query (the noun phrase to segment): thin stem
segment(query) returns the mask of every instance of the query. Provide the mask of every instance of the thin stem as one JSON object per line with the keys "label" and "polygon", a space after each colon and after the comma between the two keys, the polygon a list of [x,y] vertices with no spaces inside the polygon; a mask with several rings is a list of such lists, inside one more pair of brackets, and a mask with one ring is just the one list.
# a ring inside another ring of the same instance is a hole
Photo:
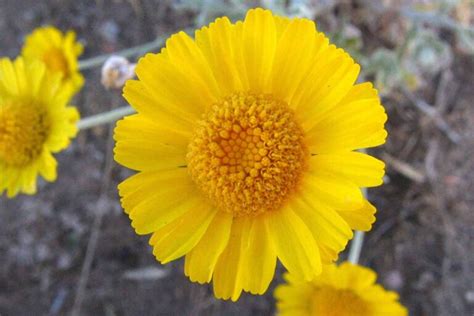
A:
{"label": "thin stem", "polygon": [[350,250],[348,258],[348,261],[352,263],[353,264],[357,264],[359,260],[361,251],[362,249],[364,238],[364,232],[360,231],[355,231],[354,237],[352,241],[351,242]]}
{"label": "thin stem", "polygon": [[[348,261],[352,263],[352,264],[356,264],[359,262],[361,251],[363,246],[364,238],[364,232],[360,231],[355,231],[353,240],[351,241],[349,253],[348,257]],[[368,199],[368,195],[367,190],[366,188],[362,188],[362,193],[365,199]],[[366,153],[365,149],[360,150],[360,152]]]}
{"label": "thin stem", "polygon": [[[361,251],[363,246],[364,236],[364,232],[360,231],[355,231],[353,240],[351,241],[349,253],[348,257],[348,261],[354,264],[357,264],[359,260]],[[368,197],[367,190],[363,187],[362,191],[364,198],[367,199]]]}
{"label": "thin stem", "polygon": [[122,56],[127,58],[145,54],[146,53],[157,49],[163,46],[165,39],[164,37],[159,37],[153,41],[134,47],[130,48],[110,54],[106,54],[97,56],[92,58],[79,61],[79,69],[82,70],[91,68],[102,65],[107,59],[114,55]]}
{"label": "thin stem", "polygon": [[97,126],[113,122],[127,115],[135,113],[135,110],[129,106],[118,108],[110,111],[91,116],[80,120],[77,125],[78,129],[81,130],[88,129]]}

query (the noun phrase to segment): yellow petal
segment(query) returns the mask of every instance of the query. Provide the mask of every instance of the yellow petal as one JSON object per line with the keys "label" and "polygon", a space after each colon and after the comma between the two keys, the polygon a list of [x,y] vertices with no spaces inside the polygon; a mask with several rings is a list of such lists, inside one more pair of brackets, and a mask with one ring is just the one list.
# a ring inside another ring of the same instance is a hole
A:
{"label": "yellow petal", "polygon": [[370,269],[347,262],[343,262],[343,263],[339,265],[338,269],[335,269],[333,272],[334,277],[338,277],[337,283],[339,283],[340,288],[344,289],[349,288],[353,288],[357,290],[363,290],[370,286],[374,284],[377,278],[376,273]]}
{"label": "yellow petal", "polygon": [[[66,148],[70,143],[70,139],[76,136],[78,130],[76,124],[76,123],[79,118],[79,113],[75,107],[58,107],[56,102],[54,109],[50,109],[50,118],[53,123],[50,129],[49,135],[44,144],[51,152],[55,153],[60,151]],[[61,104],[66,104],[64,103],[58,103]]]}
{"label": "yellow petal", "polygon": [[373,308],[372,310],[375,315],[400,316],[405,316],[409,315],[408,310],[398,302],[399,297],[397,293],[390,291],[385,290],[384,288],[379,285],[375,285],[364,292],[362,292],[361,297],[372,304]]}
{"label": "yellow petal", "polygon": [[29,82],[27,72],[25,71],[28,66],[23,62],[23,59],[17,59],[15,62],[15,69],[16,75],[15,73],[17,87],[18,91],[17,93],[21,95],[26,94],[28,94],[29,85],[28,84]]}
{"label": "yellow petal", "polygon": [[218,86],[209,64],[198,45],[185,32],[179,32],[168,39],[166,43],[166,48],[169,59],[178,70],[180,73],[184,73],[188,77],[192,85],[199,85],[199,96],[203,103],[208,107],[217,100],[215,99],[220,96]]}
{"label": "yellow petal", "polygon": [[382,178],[384,174],[384,170],[385,164],[381,161],[366,154],[355,152],[345,152],[347,153],[327,154],[319,154],[311,157],[310,162],[314,170],[321,170],[325,173],[333,174],[344,178],[355,183],[357,186],[364,187],[371,187],[381,185],[383,182]]}
{"label": "yellow petal", "polygon": [[195,80],[207,85],[206,89],[203,90],[203,93],[211,93],[206,98],[213,98],[218,95],[218,89],[217,84],[209,64],[201,50],[194,40],[185,33],[183,32],[179,32],[166,41],[166,47],[170,61],[181,71],[186,73]]}
{"label": "yellow petal", "polygon": [[356,209],[361,207],[364,200],[360,188],[353,183],[342,178],[322,172],[322,170],[313,169],[310,173],[307,174],[303,180],[302,190],[304,195],[318,200],[323,202],[334,209]]}
{"label": "yellow petal", "polygon": [[277,38],[280,39],[280,38],[286,29],[290,22],[294,20],[284,16],[274,16],[275,25],[276,29]]}
{"label": "yellow petal", "polygon": [[311,301],[311,296],[313,295],[314,289],[309,282],[305,282],[299,278],[296,286],[292,286],[292,282],[289,281],[288,278],[289,273],[285,273],[283,277],[287,280],[288,284],[283,284],[278,286],[275,290],[274,295],[277,300],[277,304],[279,315],[303,315],[307,316],[308,310],[308,305]]}
{"label": "yellow petal", "polygon": [[372,224],[375,222],[375,218],[374,214],[376,213],[376,209],[371,203],[366,200],[361,208],[356,209],[352,210],[337,210],[340,216],[349,224],[351,228],[355,230],[368,231],[372,228]]}
{"label": "yellow petal", "polygon": [[339,256],[340,252],[335,250],[331,247],[323,243],[318,243],[318,245],[320,253],[321,260],[324,266],[324,264],[326,264],[338,261]]}
{"label": "yellow petal", "polygon": [[117,141],[114,150],[114,157],[117,162],[131,169],[141,171],[146,171],[167,170],[186,167],[186,149],[172,146],[173,145],[162,144],[145,140],[136,141]]}
{"label": "yellow petal", "polygon": [[114,131],[114,139],[117,141],[136,141],[145,140],[151,143],[153,142],[186,148],[191,137],[190,133],[182,130],[169,128],[151,120],[149,120],[147,116],[140,114],[136,114],[128,116],[117,122],[117,125]]}
{"label": "yellow petal", "polygon": [[242,233],[244,229],[244,225],[246,224],[242,218],[236,218],[233,222],[230,238],[227,246],[219,258],[215,267],[213,279],[213,284],[214,294],[217,298],[226,299],[231,299],[235,301],[239,298],[243,288],[242,275],[242,266],[243,262],[242,251]]}
{"label": "yellow petal", "polygon": [[21,179],[20,183],[22,192],[30,195],[35,194],[37,190],[36,183],[36,179],[38,171],[38,168],[36,164],[34,164],[24,168],[21,172]]}
{"label": "yellow petal", "polygon": [[199,243],[186,255],[185,268],[185,274],[194,282],[205,283],[210,282],[215,266],[220,255],[227,245],[230,234],[232,222],[232,214],[225,212],[219,212],[214,218]]}
{"label": "yellow petal", "polygon": [[39,171],[42,177],[46,180],[51,182],[56,180],[57,176],[57,162],[53,155],[49,152],[45,150],[44,150],[41,156],[39,164]]}
{"label": "yellow petal", "polygon": [[218,83],[221,97],[224,97],[234,92],[243,90],[243,83],[244,79],[242,78],[238,68],[242,67],[236,62],[241,51],[241,47],[238,47],[236,41],[236,27],[231,23],[227,17],[217,19],[207,27],[197,30],[195,35],[197,44],[211,67],[214,75]]}
{"label": "yellow petal", "polygon": [[326,47],[327,43],[324,39],[320,39],[320,43],[321,49],[315,58],[314,64],[303,85],[300,86],[292,100],[291,106],[296,108],[296,112],[300,114],[300,119],[305,130],[309,129],[320,116],[336,106],[350,90],[358,75],[360,68],[353,60],[350,56],[341,49],[337,49],[332,45]]}
{"label": "yellow petal", "polygon": [[22,189],[21,184],[21,173],[18,172],[12,168],[8,168],[5,173],[5,176],[7,180],[6,182],[7,196],[9,198],[11,198],[18,194],[21,190]]}
{"label": "yellow petal", "polygon": [[274,275],[276,264],[276,254],[270,239],[264,219],[264,216],[259,216],[250,220],[249,232],[247,237],[248,239],[244,250],[242,254],[243,258],[243,274],[245,277],[243,281],[243,289],[253,294],[263,294],[267,289]]}
{"label": "yellow petal", "polygon": [[261,93],[264,92],[269,92],[268,82],[273,63],[277,41],[275,21],[270,11],[257,8],[248,11],[243,24],[243,45],[242,50],[244,65],[248,81],[248,86],[251,92]]}
{"label": "yellow petal", "polygon": [[340,102],[340,104],[345,104],[350,103],[354,101],[359,101],[369,99],[378,99],[379,97],[376,89],[374,89],[372,83],[368,82],[362,82],[364,83],[357,84],[353,86]]}
{"label": "yellow petal", "polygon": [[132,221],[132,225],[138,234],[147,234],[155,231],[174,220],[191,209],[203,203],[193,183],[187,174],[186,170],[178,169],[176,170],[164,171],[152,173],[146,172],[140,173],[127,179],[119,185],[119,192],[122,197],[122,204],[128,213]]}
{"label": "yellow petal", "polygon": [[145,115],[139,114],[127,117],[117,123],[114,136],[116,143],[114,150],[115,156],[115,160],[121,164],[135,170],[145,170],[149,171],[174,169],[186,166],[186,156],[189,134],[185,132],[165,127],[147,119]]}
{"label": "yellow petal", "polygon": [[[315,199],[310,196],[299,200],[295,200],[291,205],[292,210],[297,214],[310,230],[318,245],[322,245],[332,250],[331,254],[338,253],[345,249],[346,245],[353,235],[351,228],[345,220],[333,209]],[[325,259],[325,263],[335,258],[331,257]]]}
{"label": "yellow petal", "polygon": [[314,52],[316,48],[316,34],[314,22],[306,19],[296,19],[289,22],[278,41],[278,45],[276,50],[276,54],[271,76],[272,91],[275,97],[290,103],[291,98],[301,81],[306,79],[309,66],[313,59]]}
{"label": "yellow petal", "polygon": [[156,122],[165,128],[168,128],[174,130],[182,130],[191,133],[193,130],[197,115],[181,113],[177,109],[175,112],[176,104],[164,104],[149,92],[141,81],[129,80],[125,84],[123,96],[137,112],[143,114],[150,119]]}
{"label": "yellow petal", "polygon": [[[0,91],[4,95],[18,95],[19,89],[16,77],[16,72],[12,62],[7,58],[0,58]],[[15,62],[18,64],[22,63],[21,59],[19,59]]]}
{"label": "yellow petal", "polygon": [[[365,98],[358,87],[354,92],[361,95],[362,99],[357,99],[351,96],[345,98],[351,102],[338,104],[336,107],[314,119],[312,123],[313,127],[307,131],[307,141],[313,154],[331,153],[349,151],[361,148],[377,146],[384,143],[387,134],[384,129],[384,125],[387,119],[384,108],[380,104],[378,98]],[[367,90],[366,94],[370,94],[372,91],[369,84],[362,87]]]}
{"label": "yellow petal", "polygon": [[122,197],[121,202],[127,213],[129,213],[139,204],[151,198],[155,195],[166,191],[171,188],[174,188],[183,192],[190,192],[195,189],[195,185],[184,168],[154,172],[140,172],[128,178],[118,185],[119,195]]}
{"label": "yellow petal", "polygon": [[153,247],[153,253],[159,261],[164,264],[180,257],[188,253],[201,239],[217,212],[213,206],[202,203],[201,205],[197,205],[171,223],[167,225],[155,232],[149,242]]}
{"label": "yellow petal", "polygon": [[279,211],[271,212],[266,218],[267,227],[271,239],[278,257],[287,270],[292,273],[305,280],[310,280],[321,272],[321,260],[317,245],[311,232],[305,224],[294,212],[287,208]]}
{"label": "yellow petal", "polygon": [[46,68],[44,64],[40,62],[31,63],[29,71],[30,75],[29,79],[30,83],[30,90],[31,94],[33,97],[37,97],[41,93],[41,89],[43,78],[44,77],[46,72]]}
{"label": "yellow petal", "polygon": [[[203,79],[194,76],[193,72],[188,72],[172,63],[168,55],[162,53],[158,54],[148,54],[140,59],[136,69],[137,76],[145,88],[145,92],[154,100],[154,103],[147,106],[153,106],[164,112],[172,113],[180,117],[186,117],[192,121],[200,118],[201,114],[212,104],[216,101],[215,96],[212,95]],[[175,43],[175,40],[170,43]]]}

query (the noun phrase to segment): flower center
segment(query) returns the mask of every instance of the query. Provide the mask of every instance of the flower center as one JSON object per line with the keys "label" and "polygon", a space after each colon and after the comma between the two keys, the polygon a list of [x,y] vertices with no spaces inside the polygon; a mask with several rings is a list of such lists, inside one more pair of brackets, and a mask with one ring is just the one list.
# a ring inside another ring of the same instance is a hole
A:
{"label": "flower center", "polygon": [[316,290],[311,301],[310,311],[311,309],[311,315],[343,316],[350,316],[371,315],[371,313],[368,303],[351,290],[343,289],[338,289],[327,286],[316,289]]}
{"label": "flower center", "polygon": [[40,155],[45,141],[49,132],[49,125],[46,119],[46,113],[37,106],[30,104],[6,104],[0,105],[0,160],[11,166],[21,167],[28,164]]}
{"label": "flower center", "polygon": [[63,78],[67,77],[67,76],[69,72],[69,68],[67,60],[63,53],[60,49],[56,48],[53,48],[49,50],[43,55],[43,62],[47,65],[48,69],[52,70],[54,72],[59,72],[63,74]]}
{"label": "flower center", "polygon": [[302,173],[306,169],[309,152],[303,141],[303,131],[295,120],[294,115],[285,102],[273,99],[270,95],[234,94],[211,107],[200,122],[188,149],[187,161],[190,174],[203,192],[223,211],[230,212],[236,217],[247,215],[255,215],[280,208],[290,194],[296,190]]}

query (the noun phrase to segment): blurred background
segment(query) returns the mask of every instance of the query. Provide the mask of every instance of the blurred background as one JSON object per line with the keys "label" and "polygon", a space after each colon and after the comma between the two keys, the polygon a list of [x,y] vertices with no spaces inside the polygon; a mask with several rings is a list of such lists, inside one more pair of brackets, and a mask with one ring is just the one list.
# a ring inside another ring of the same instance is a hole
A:
{"label": "blurred background", "polygon": [[[411,315],[474,316],[474,57],[474,3],[470,0],[403,1],[295,0],[254,1],[224,0],[83,0],[0,0],[0,56],[14,57],[19,54],[24,37],[38,26],[49,24],[64,30],[73,29],[85,47],[84,59],[117,51],[168,36],[173,32],[206,24],[218,16],[226,15],[234,20],[242,18],[249,7],[260,6],[269,8],[278,14],[315,19],[320,30],[326,32],[333,42],[347,50],[362,66],[361,80],[372,80],[380,92],[389,117],[387,125],[389,136],[387,144],[372,153],[387,162],[386,184],[369,192],[370,198],[378,208],[378,219],[373,230],[367,235],[360,262],[376,270],[383,285],[400,293],[402,303],[409,307]],[[112,126],[104,126],[81,132],[68,150],[58,155],[59,169],[57,183],[39,183],[39,194],[30,197],[22,195],[12,200],[0,196],[0,315],[270,315],[274,313],[273,289],[281,280],[282,267],[278,268],[277,275],[266,295],[259,297],[244,294],[236,304],[214,299],[210,287],[190,283],[184,276],[182,260],[163,266],[154,260],[146,237],[136,236],[118,202],[116,185],[131,173],[113,162]],[[120,90],[107,90],[100,84],[100,67],[83,71],[87,83],[74,101],[84,117],[125,105]]]}

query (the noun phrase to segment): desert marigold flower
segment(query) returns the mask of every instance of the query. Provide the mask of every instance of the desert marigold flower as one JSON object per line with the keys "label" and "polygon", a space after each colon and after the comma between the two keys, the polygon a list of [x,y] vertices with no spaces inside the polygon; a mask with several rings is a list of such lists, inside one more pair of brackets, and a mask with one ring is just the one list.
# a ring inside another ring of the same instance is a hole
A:
{"label": "desert marigold flower", "polygon": [[352,229],[368,230],[373,222],[375,209],[363,198],[360,188],[381,185],[385,165],[379,160],[353,150],[382,144],[387,136],[383,126],[387,117],[375,91],[369,83],[354,85],[360,67],[342,50],[330,45],[327,38],[316,30],[313,22],[306,19],[288,19],[275,16],[269,11],[255,9],[249,11],[245,19],[234,24],[224,17],[197,31],[194,39],[182,32],[171,37],[160,54],[149,54],[139,61],[136,71],[139,80],[129,80],[124,89],[124,96],[139,113],[119,121],[115,133],[115,159],[123,165],[140,172],[119,185],[122,204],[138,234],[153,234],[150,240],[154,254],[159,261],[166,263],[185,255],[185,274],[193,281],[203,283],[213,281],[215,295],[220,298],[237,300],[243,290],[256,294],[264,293],[273,277],[277,257],[289,271],[309,280],[320,273],[322,262],[333,262],[352,236]]}
{"label": "desert marigold flower", "polygon": [[407,310],[398,301],[398,295],[394,292],[385,290],[382,286],[375,283],[377,276],[375,272],[364,267],[345,262],[339,266],[333,265],[324,266],[321,274],[312,281],[304,281],[290,274],[284,274],[288,284],[278,286],[275,292],[277,303],[278,314],[282,316],[311,316],[315,315],[334,316],[402,316],[408,315]]}
{"label": "desert marigold flower", "polygon": [[56,161],[52,154],[66,148],[70,140],[77,133],[76,122],[79,117],[77,110],[66,105],[71,94],[61,85],[61,76],[50,74],[46,69],[43,63],[36,61],[24,61],[21,57],[13,62],[5,58],[0,60],[0,195],[6,190],[9,198],[20,192],[33,195],[36,191],[36,179],[39,174],[48,181],[54,181],[56,177]]}
{"label": "desert marigold flower", "polygon": [[80,90],[84,83],[84,79],[78,69],[78,57],[83,53],[83,46],[76,41],[76,35],[72,30],[64,34],[56,28],[51,26],[47,26],[36,29],[31,34],[26,37],[25,43],[22,49],[22,56],[26,59],[30,60],[35,59],[43,61],[51,72],[58,73],[62,75],[62,82],[67,89],[73,94]]}

